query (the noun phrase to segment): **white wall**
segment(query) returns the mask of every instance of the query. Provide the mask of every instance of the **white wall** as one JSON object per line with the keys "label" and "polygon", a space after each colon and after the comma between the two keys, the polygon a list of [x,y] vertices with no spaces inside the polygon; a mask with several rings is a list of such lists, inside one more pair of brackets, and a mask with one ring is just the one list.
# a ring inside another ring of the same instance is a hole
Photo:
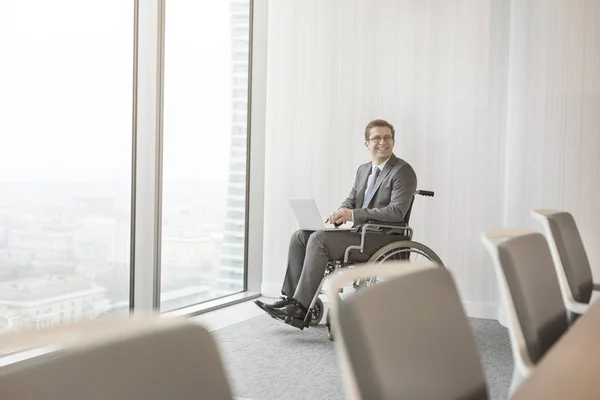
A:
{"label": "white wall", "polygon": [[558,1],[521,0],[513,2],[511,24],[510,66],[506,177],[506,196],[505,219],[507,226],[528,226],[539,228],[531,218],[528,211],[534,208],[557,208],[571,211],[579,226],[597,281],[600,276],[600,202],[598,198],[600,179],[600,3],[596,0],[562,0]]}
{"label": "white wall", "polygon": [[418,174],[419,188],[436,190],[436,198],[418,198],[410,224],[415,228],[415,239],[431,245],[454,272],[463,299],[472,315],[495,317],[497,297],[493,271],[479,241],[479,232],[501,225],[504,193],[504,161],[509,2],[498,0],[412,1],[384,0],[279,0],[270,2],[268,57],[263,291],[267,295],[277,295],[285,272],[289,236],[297,227],[286,200],[293,196],[314,196],[323,215],[335,209],[348,193],[358,165],[370,159],[363,143],[364,127],[370,119],[383,118],[393,123],[397,132],[396,154],[413,165]]}
{"label": "white wall", "polygon": [[415,239],[430,245],[437,251],[454,275],[469,315],[495,318],[499,300],[493,270],[478,238],[482,231],[499,227],[536,226],[528,212],[534,208],[561,208],[572,211],[579,224],[596,276],[600,273],[600,209],[596,196],[600,173],[600,2],[593,0],[450,0],[280,0],[270,1],[266,132],[263,294],[277,295],[285,272],[289,235],[297,227],[286,200],[293,196],[314,196],[323,214],[336,208],[349,191],[357,165],[370,159],[361,141],[365,123],[374,118],[386,118],[397,127],[396,154],[413,164],[419,178],[419,188],[436,190],[435,199],[419,198],[410,224],[415,228]]}

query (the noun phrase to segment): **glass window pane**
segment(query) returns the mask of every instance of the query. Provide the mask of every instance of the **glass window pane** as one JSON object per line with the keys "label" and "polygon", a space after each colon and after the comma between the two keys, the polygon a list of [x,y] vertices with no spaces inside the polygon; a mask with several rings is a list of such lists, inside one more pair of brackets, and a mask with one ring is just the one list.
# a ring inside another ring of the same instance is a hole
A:
{"label": "glass window pane", "polygon": [[250,0],[200,2],[193,0],[171,0],[167,3],[165,50],[164,144],[161,310],[166,311],[187,306],[244,290],[244,256],[245,250],[247,121]]}
{"label": "glass window pane", "polygon": [[42,328],[83,319],[93,319],[114,313],[127,312],[129,305],[130,212],[133,39],[133,2],[120,0],[91,1],[87,0],[3,0],[0,4],[0,137],[0,332]]}

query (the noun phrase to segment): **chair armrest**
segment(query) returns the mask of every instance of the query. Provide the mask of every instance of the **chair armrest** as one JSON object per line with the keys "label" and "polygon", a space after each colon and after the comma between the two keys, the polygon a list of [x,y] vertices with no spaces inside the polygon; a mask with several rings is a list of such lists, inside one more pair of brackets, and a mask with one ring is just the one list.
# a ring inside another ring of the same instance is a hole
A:
{"label": "chair armrest", "polygon": [[586,312],[589,307],[589,304],[581,303],[573,301],[572,302],[568,302],[565,304],[567,309],[571,312],[577,314],[582,315]]}
{"label": "chair armrest", "polygon": [[600,291],[600,283],[593,283],[593,291]]}

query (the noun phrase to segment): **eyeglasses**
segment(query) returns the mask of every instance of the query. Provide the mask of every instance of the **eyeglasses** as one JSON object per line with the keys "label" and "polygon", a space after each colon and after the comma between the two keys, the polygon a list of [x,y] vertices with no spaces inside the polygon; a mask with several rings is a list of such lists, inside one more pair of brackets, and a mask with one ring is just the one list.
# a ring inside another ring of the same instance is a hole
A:
{"label": "eyeglasses", "polygon": [[391,136],[380,137],[376,136],[376,137],[371,138],[368,140],[372,143],[378,143],[382,140],[385,142],[392,142],[394,138]]}

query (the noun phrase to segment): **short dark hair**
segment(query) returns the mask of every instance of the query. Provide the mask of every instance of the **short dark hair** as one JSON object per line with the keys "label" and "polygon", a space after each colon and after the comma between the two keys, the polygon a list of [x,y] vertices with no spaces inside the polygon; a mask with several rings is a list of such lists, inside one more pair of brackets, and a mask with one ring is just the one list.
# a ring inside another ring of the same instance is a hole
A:
{"label": "short dark hair", "polygon": [[368,141],[370,137],[370,130],[374,127],[386,127],[390,129],[391,130],[392,138],[395,138],[395,131],[393,125],[386,121],[382,119],[375,119],[368,123],[365,129],[365,140]]}

